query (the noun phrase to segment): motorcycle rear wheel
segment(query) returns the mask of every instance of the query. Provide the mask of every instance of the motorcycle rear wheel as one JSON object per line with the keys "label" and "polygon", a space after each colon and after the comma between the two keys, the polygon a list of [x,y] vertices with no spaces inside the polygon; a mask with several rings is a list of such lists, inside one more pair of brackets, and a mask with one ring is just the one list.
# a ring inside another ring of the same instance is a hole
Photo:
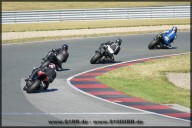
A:
{"label": "motorcycle rear wheel", "polygon": [[41,64],[40,68],[44,68],[48,66],[51,62],[50,60],[46,60]]}
{"label": "motorcycle rear wheel", "polygon": [[36,79],[30,86],[26,88],[26,92],[29,93],[31,93],[39,88],[41,81],[38,79]]}

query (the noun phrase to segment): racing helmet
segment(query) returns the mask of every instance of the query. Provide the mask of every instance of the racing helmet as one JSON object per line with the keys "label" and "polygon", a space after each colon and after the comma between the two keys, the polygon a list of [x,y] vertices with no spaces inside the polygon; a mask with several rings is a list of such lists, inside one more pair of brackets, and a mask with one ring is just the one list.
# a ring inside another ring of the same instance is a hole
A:
{"label": "racing helmet", "polygon": [[66,44],[65,43],[62,47],[63,50],[68,50],[68,45]]}
{"label": "racing helmet", "polygon": [[177,27],[176,28],[175,26],[171,29],[176,32],[174,33],[177,33]]}
{"label": "racing helmet", "polygon": [[115,42],[119,45],[121,45],[122,41],[120,38],[117,38]]}
{"label": "racing helmet", "polygon": [[53,68],[51,69],[56,69],[56,68],[55,64],[51,63],[50,63],[48,67]]}

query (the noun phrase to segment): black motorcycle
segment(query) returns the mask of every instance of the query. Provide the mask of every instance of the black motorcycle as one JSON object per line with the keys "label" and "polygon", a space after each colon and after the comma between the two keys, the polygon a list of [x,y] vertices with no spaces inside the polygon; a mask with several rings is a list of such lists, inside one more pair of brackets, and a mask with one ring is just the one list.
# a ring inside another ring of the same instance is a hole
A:
{"label": "black motorcycle", "polygon": [[65,58],[64,54],[62,53],[64,52],[61,52],[58,54],[52,51],[50,51],[46,57],[41,60],[45,60],[42,62],[41,63],[40,68],[44,68],[48,66],[51,62],[52,63],[56,65],[56,69],[58,69],[59,65],[61,65]]}
{"label": "black motorcycle", "polygon": [[[34,69],[32,72],[31,76],[30,74],[29,77],[26,79],[25,80],[26,84],[24,88],[22,89],[24,90],[28,93],[31,93],[35,91],[36,90],[41,89],[45,90],[47,89],[49,85],[47,83],[47,85],[42,82],[47,78],[47,76],[44,72],[40,71],[37,71],[37,69]],[[33,72],[37,72],[38,73],[33,73]]]}
{"label": "black motorcycle", "polygon": [[158,34],[154,39],[154,40],[149,43],[148,48],[150,49],[159,48],[157,49],[162,48],[166,47],[164,46],[162,38],[162,34]]}
{"label": "black motorcycle", "polygon": [[90,61],[91,64],[95,64],[99,62],[105,63],[106,62],[110,62],[113,60],[110,58],[110,54],[114,54],[112,50],[111,52],[110,46],[106,45],[108,46],[102,47],[104,46],[100,46],[98,50],[96,50],[94,55],[93,56]]}

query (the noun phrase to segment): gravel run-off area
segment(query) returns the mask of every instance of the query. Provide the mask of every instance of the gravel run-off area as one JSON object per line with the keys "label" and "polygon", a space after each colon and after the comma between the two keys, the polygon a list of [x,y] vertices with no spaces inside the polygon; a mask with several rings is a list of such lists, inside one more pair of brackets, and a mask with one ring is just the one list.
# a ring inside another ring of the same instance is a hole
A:
{"label": "gravel run-off area", "polygon": [[190,73],[167,73],[166,75],[169,81],[173,83],[174,85],[185,89],[190,90]]}
{"label": "gravel run-off area", "polygon": [[[166,75],[169,81],[173,83],[174,85],[179,87],[182,88],[189,90],[191,89],[190,86],[190,73],[167,73]],[[175,104],[164,104],[174,109],[190,113],[190,108],[185,107],[181,105]]]}
{"label": "gravel run-off area", "polygon": [[[80,35],[89,35],[96,34],[113,33],[131,32],[141,32],[160,31],[165,31],[172,28],[174,26],[172,25],[164,25],[162,26],[149,26],[133,27],[129,27],[111,28],[104,28],[90,29],[86,29],[68,30],[64,30],[46,31],[39,31],[21,32],[6,32],[2,33],[2,40],[11,40],[15,39],[30,38],[41,37],[58,36],[63,36]],[[178,27],[178,31],[181,29],[190,29],[190,25],[173,25]]]}

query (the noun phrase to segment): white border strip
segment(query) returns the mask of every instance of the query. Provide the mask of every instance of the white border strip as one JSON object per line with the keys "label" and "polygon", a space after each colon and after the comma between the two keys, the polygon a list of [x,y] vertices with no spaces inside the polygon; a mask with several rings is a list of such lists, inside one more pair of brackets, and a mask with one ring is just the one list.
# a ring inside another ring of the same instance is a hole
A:
{"label": "white border strip", "polygon": [[77,88],[70,83],[70,80],[77,76],[78,76],[85,73],[100,69],[107,67],[113,66],[115,65],[122,64],[124,63],[137,61],[146,59],[150,59],[162,57],[168,57],[182,55],[190,53],[191,52],[187,52],[185,53],[180,53],[176,54],[164,55],[160,56],[150,57],[139,59],[128,61],[123,62],[114,64],[101,67],[93,69],[83,72],[77,74],[72,76],[67,79],[67,84],[71,86],[74,89],[84,94],[97,99],[110,103],[121,106],[132,109],[136,110],[150,114],[152,114],[162,116],[169,118],[180,120],[190,122],[192,121],[188,120],[187,120],[175,117],[165,115],[161,114],[160,114],[153,112],[148,111],[135,108],[128,106],[124,106],[126,105],[119,104],[115,102],[109,101],[105,99],[98,97],[94,95],[92,95],[83,91],[78,88]]}
{"label": "white border strip", "polygon": [[136,113],[132,112],[128,113],[99,113],[101,112],[97,113],[96,112],[86,113],[29,113],[27,112],[23,113],[19,113],[16,112],[12,113],[2,113],[2,115],[127,115],[127,114],[131,115],[140,114],[138,115],[151,114],[149,113]]}

